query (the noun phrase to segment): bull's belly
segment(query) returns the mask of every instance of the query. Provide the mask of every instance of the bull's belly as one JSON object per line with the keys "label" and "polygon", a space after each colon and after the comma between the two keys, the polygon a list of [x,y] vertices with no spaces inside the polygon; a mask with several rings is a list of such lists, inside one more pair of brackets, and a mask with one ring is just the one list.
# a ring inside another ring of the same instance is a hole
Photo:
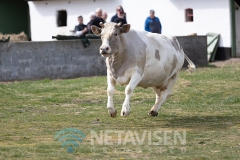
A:
{"label": "bull's belly", "polygon": [[[158,67],[146,67],[144,72],[142,80],[138,83],[138,86],[145,88],[150,87],[156,86],[160,86],[165,81],[168,79],[169,72],[163,72],[159,65]],[[131,79],[132,75],[136,72],[137,72],[137,67],[129,69],[128,69],[123,76],[120,76],[115,79],[117,83],[123,86],[123,85],[127,85]]]}
{"label": "bull's belly", "polygon": [[[163,66],[159,65],[157,66],[152,66],[146,67],[144,71],[142,80],[138,83],[138,86],[141,87],[145,88],[157,86],[161,86],[165,84],[168,80],[170,77],[170,70],[165,71]],[[133,68],[126,71],[124,75],[119,77],[116,79],[115,79],[117,83],[123,86],[123,85],[127,85],[131,79],[131,75],[132,76],[134,72],[137,72],[137,67],[135,68]]]}
{"label": "bull's belly", "polygon": [[[182,64],[177,64],[173,69],[171,64],[161,63],[157,62],[159,63],[152,63],[150,66],[149,64],[145,66],[142,80],[138,83],[138,86],[141,87],[145,88],[159,86],[164,86],[168,83],[169,77],[170,79],[172,75],[179,71],[182,66]],[[123,85],[127,85],[131,79],[132,75],[136,72],[137,72],[137,66],[134,68],[128,69],[123,76],[118,77],[115,79],[118,84]]]}
{"label": "bull's belly", "polygon": [[[182,66],[184,61],[184,56],[183,58],[180,54],[177,58],[179,60],[175,63],[169,60],[173,58],[163,57],[159,62],[157,59],[153,59],[153,60],[148,62],[145,66],[144,71],[144,76],[140,82],[139,82],[138,86],[145,88],[150,87],[160,86],[161,87],[165,87],[165,86],[168,82],[169,78],[179,71],[180,70]],[[148,58],[151,59],[151,58],[152,57]]]}
{"label": "bull's belly", "polygon": [[144,75],[143,79],[139,82],[138,86],[141,87],[145,88],[157,86],[161,86],[165,84],[168,80],[170,77],[170,73],[171,75],[170,71],[165,71],[160,67],[156,67],[153,69],[154,68],[147,70],[149,69],[145,69],[144,74]]}
{"label": "bull's belly", "polygon": [[144,71],[144,75],[143,79],[139,82],[138,86],[145,88],[150,87],[162,86],[166,85],[166,84],[171,77],[174,73],[178,72],[180,66],[177,65],[176,67],[172,68],[172,65],[169,63],[152,63],[155,65],[146,65]]}

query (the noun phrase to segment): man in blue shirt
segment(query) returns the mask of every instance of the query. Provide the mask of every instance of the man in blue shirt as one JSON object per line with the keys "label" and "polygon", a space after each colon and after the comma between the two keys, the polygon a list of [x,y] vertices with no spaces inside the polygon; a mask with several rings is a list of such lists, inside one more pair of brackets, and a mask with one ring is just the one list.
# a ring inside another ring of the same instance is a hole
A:
{"label": "man in blue shirt", "polygon": [[148,17],[147,18],[145,22],[145,30],[149,32],[161,34],[162,28],[161,22],[160,21],[158,17],[155,17],[155,12],[154,10],[150,10],[150,16]]}

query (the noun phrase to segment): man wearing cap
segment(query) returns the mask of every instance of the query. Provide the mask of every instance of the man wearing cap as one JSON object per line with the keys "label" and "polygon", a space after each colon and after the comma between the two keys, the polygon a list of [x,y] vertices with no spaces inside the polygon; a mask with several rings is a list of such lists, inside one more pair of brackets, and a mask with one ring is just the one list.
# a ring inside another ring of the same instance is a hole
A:
{"label": "man wearing cap", "polygon": [[161,34],[161,32],[162,28],[161,23],[158,17],[155,17],[155,12],[154,10],[150,10],[150,16],[148,17],[147,18],[145,22],[145,31],[148,31],[149,32]]}

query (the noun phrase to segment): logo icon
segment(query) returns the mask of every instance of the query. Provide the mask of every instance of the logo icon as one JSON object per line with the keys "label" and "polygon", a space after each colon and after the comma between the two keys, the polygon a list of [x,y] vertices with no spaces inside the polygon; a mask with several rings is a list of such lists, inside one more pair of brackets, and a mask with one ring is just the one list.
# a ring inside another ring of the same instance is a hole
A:
{"label": "logo icon", "polygon": [[82,142],[82,139],[87,137],[86,136],[84,133],[77,129],[73,128],[66,128],[61,130],[55,134],[54,138],[58,140],[58,142],[62,143],[62,147],[67,147],[67,151],[70,153],[72,153],[74,151],[74,147],[78,147],[79,146],[79,142]]}

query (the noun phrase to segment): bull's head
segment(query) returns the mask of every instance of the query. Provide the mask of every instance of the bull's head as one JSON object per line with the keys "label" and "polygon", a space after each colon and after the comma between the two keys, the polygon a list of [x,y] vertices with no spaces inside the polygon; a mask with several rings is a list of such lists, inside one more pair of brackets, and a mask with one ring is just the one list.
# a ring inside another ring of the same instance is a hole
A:
{"label": "bull's head", "polygon": [[99,28],[96,26],[91,26],[91,29],[94,34],[98,36],[101,36],[102,41],[102,45],[100,47],[100,54],[105,57],[109,57],[112,54],[118,53],[121,44],[120,41],[120,35],[123,33],[127,33],[130,29],[130,24],[126,24],[121,27],[121,22],[117,24],[115,23],[107,23],[103,24],[101,21],[100,26],[103,28]]}

